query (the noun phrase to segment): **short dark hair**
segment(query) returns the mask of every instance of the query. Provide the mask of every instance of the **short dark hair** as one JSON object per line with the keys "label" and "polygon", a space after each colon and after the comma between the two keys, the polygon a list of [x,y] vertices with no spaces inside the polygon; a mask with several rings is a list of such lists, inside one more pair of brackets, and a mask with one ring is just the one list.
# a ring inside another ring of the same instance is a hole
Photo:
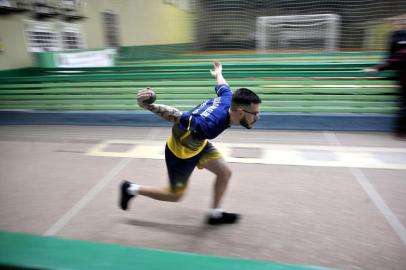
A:
{"label": "short dark hair", "polygon": [[249,106],[251,103],[258,104],[262,102],[258,95],[256,93],[249,89],[245,88],[239,88],[234,92],[232,96],[231,109],[233,110],[237,109],[238,106],[244,105]]}

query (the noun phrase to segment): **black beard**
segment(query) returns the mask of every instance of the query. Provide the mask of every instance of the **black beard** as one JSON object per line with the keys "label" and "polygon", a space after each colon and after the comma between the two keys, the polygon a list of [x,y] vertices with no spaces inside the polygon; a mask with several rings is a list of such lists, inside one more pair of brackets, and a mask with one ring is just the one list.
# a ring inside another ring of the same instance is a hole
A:
{"label": "black beard", "polygon": [[245,117],[242,119],[241,118],[240,125],[241,125],[247,129],[251,129],[253,127],[249,125]]}

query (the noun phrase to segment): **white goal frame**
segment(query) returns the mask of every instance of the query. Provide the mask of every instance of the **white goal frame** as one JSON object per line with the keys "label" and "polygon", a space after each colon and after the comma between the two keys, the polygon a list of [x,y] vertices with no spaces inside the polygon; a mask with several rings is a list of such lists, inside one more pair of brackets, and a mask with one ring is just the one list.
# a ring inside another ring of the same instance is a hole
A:
{"label": "white goal frame", "polygon": [[[276,42],[282,47],[280,48],[288,47],[290,41],[293,41],[299,39],[312,39],[319,38],[324,40],[324,52],[333,52],[337,51],[337,47],[339,35],[340,16],[336,14],[315,14],[313,15],[300,15],[278,16],[271,16],[257,17],[256,22],[256,44],[257,52],[261,53],[265,53],[269,50],[274,49],[270,45]],[[309,27],[309,29],[304,31],[305,27]],[[322,25],[322,27],[317,27]]]}

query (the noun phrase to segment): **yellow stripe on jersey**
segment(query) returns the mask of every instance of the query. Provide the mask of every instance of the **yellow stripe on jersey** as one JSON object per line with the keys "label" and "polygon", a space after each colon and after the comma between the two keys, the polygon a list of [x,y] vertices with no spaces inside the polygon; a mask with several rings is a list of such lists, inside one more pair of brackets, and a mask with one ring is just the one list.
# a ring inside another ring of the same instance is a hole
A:
{"label": "yellow stripe on jersey", "polygon": [[204,142],[203,140],[201,145],[194,149],[192,149],[188,147],[184,144],[184,142],[191,134],[190,128],[192,117],[190,115],[187,130],[180,138],[173,136],[173,132],[171,135],[168,139],[167,142],[168,147],[175,156],[182,159],[186,159],[194,156],[200,153],[207,144],[208,142],[207,138]]}
{"label": "yellow stripe on jersey", "polygon": [[[168,147],[176,157],[183,159],[189,158],[194,156],[200,153],[208,143],[208,140],[205,140],[201,146],[200,145],[198,149],[191,149],[183,145],[182,145],[181,141],[176,139],[172,134],[168,139],[167,142]],[[185,138],[190,135],[191,131],[187,131],[181,138]]]}
{"label": "yellow stripe on jersey", "polygon": [[188,130],[189,132],[191,123],[192,119],[192,116],[189,117],[189,118],[187,130]]}

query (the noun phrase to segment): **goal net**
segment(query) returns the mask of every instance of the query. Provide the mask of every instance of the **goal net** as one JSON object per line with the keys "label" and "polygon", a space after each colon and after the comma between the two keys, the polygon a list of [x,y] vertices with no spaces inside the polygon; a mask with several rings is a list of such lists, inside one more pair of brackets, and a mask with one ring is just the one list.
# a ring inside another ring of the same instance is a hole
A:
{"label": "goal net", "polygon": [[279,16],[269,16],[257,17],[256,23],[257,43],[257,51],[261,53],[265,53],[269,51],[274,52],[283,52],[287,50],[291,51],[298,50],[318,50],[326,52],[333,52],[337,51],[337,46],[339,39],[340,16],[336,14],[316,14],[312,15],[301,15]]}
{"label": "goal net", "polygon": [[[166,0],[164,1],[147,1],[142,5],[135,1],[131,1],[131,6],[127,10],[141,10],[134,18],[155,17],[154,23],[146,24],[141,27],[131,27],[127,25],[137,25],[135,18],[133,24],[119,25],[121,18],[117,15],[117,25],[110,30],[119,32],[126,30],[127,34],[121,38],[123,45],[121,51],[124,59],[127,55],[135,59],[154,58],[165,59],[172,55],[183,57],[189,55],[222,54],[284,53],[284,55],[309,52],[334,57],[335,53],[330,52],[383,52],[387,50],[389,35],[394,28],[389,20],[406,14],[405,0],[280,0]],[[138,8],[146,4],[143,9]]]}
{"label": "goal net", "polygon": [[387,49],[388,36],[394,28],[388,19],[406,14],[405,0],[387,0],[383,1],[375,0],[317,0],[253,0],[249,1],[235,0],[195,0],[194,19],[194,40],[195,48],[202,51],[222,51],[226,50],[247,51],[253,51],[275,53],[281,52],[285,53],[306,52],[318,53],[331,52],[376,51],[383,51]]}

